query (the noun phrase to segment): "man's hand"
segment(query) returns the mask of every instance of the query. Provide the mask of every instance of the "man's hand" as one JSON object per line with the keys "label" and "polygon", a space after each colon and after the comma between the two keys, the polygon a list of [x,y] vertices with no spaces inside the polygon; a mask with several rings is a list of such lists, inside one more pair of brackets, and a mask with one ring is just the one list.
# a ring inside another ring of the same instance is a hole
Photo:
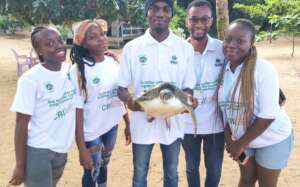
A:
{"label": "man's hand", "polygon": [[130,127],[128,126],[126,126],[124,130],[125,140],[125,145],[131,145],[129,144],[133,141],[131,141],[131,136]]}
{"label": "man's hand", "polygon": [[25,178],[25,170],[24,166],[16,166],[14,169],[13,174],[9,182],[9,186],[10,185],[16,186],[21,184],[21,182],[22,184]]}
{"label": "man's hand", "polygon": [[127,100],[126,104],[129,109],[133,111],[143,111],[142,107],[136,102],[133,100],[131,96],[129,96]]}
{"label": "man's hand", "polygon": [[199,103],[198,104],[198,99],[197,98],[190,95],[188,96],[190,100],[192,103],[192,105],[193,109],[197,108],[197,107]]}

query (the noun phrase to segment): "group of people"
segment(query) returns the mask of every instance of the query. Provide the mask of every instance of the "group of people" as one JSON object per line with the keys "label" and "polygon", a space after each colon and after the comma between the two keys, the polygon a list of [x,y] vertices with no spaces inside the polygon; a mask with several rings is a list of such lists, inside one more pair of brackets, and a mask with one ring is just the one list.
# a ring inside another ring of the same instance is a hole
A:
{"label": "group of people", "polygon": [[[74,32],[74,43],[70,55],[73,66],[64,63],[66,56],[66,48],[60,34],[54,28],[41,26],[34,29],[31,35],[32,44],[41,62],[25,73],[18,81],[17,90],[11,110],[16,112],[15,146],[16,164],[9,184],[18,185],[24,182],[26,187],[55,187],[63,172],[67,159],[67,154],[75,138],[78,147],[80,162],[84,170],[82,181],[82,187],[107,186],[107,167],[116,141],[119,121],[123,118],[126,125],[124,132],[127,146],[132,142],[133,168],[132,187],[146,187],[150,159],[153,146],[159,143],[162,154],[163,166],[163,187],[178,187],[178,174],[177,169],[180,148],[181,144],[185,153],[187,182],[190,187],[200,187],[199,165],[202,145],[206,172],[205,187],[218,187],[221,176],[223,157],[225,147],[231,158],[239,163],[240,171],[239,187],[254,187],[257,180],[260,187],[276,187],[281,169],[286,167],[293,145],[293,135],[291,123],[284,110],[279,104],[279,91],[278,75],[272,64],[258,58],[255,44],[255,28],[252,22],[246,19],[236,19],[229,25],[223,42],[207,35],[213,23],[213,12],[211,4],[205,0],[194,0],[187,7],[187,25],[190,35],[187,40],[177,37],[168,27],[174,13],[172,0],[147,0],[145,4],[145,15],[148,21],[149,27],[145,34],[126,44],[122,52],[120,65],[112,53],[107,52],[107,23],[103,20],[87,20],[80,22]],[[164,119],[156,118],[152,122],[147,121],[147,115],[132,96],[153,88],[164,82],[172,83],[187,93],[195,109],[198,123],[195,138],[192,118],[184,113],[170,118],[171,129],[166,128]],[[243,153],[247,159],[243,162],[238,160]],[[131,110],[130,121],[127,109]]]}

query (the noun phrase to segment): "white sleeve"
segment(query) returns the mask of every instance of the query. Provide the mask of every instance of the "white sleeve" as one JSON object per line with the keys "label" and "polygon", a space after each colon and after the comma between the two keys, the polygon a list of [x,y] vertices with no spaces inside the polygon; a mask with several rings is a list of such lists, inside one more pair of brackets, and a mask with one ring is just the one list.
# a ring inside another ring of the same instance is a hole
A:
{"label": "white sleeve", "polygon": [[184,77],[183,84],[183,89],[186,88],[194,89],[194,88],[196,84],[196,79],[194,58],[194,51],[191,45],[190,47],[187,51],[188,55],[186,65],[187,65]]}
{"label": "white sleeve", "polygon": [[271,64],[263,70],[263,74],[261,70],[258,75],[260,78],[256,81],[257,97],[257,101],[256,103],[258,104],[257,111],[254,111],[255,116],[262,118],[269,119],[275,119],[276,115],[277,115],[279,99],[279,87],[278,76],[276,70]]}
{"label": "white sleeve", "polygon": [[124,87],[125,88],[129,87],[129,86],[132,82],[131,76],[132,77],[131,67],[130,54],[130,50],[125,46],[122,52],[121,59],[121,60],[118,77],[118,86]]}
{"label": "white sleeve", "polygon": [[37,88],[37,84],[33,81],[29,79],[26,78],[28,77],[21,77],[18,81],[17,86],[17,90],[15,95],[14,100],[10,109],[11,111],[16,112],[17,112],[29,115],[33,115],[35,107],[36,102]]}

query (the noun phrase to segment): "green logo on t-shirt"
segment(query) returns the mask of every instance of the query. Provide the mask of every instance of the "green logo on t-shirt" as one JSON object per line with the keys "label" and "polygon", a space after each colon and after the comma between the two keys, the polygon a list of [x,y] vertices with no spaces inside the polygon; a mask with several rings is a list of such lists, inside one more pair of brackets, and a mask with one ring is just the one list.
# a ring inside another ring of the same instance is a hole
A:
{"label": "green logo on t-shirt", "polygon": [[170,63],[173,64],[178,64],[178,61],[176,56],[174,54],[171,58],[171,59]]}
{"label": "green logo on t-shirt", "polygon": [[45,86],[46,89],[49,93],[54,91],[54,87],[53,84],[49,83],[46,83]]}
{"label": "green logo on t-shirt", "polygon": [[139,58],[139,62],[143,65],[145,65],[147,61],[147,57],[144,55],[140,55]]}
{"label": "green logo on t-shirt", "polygon": [[98,85],[100,82],[100,78],[96,77],[93,79],[93,84],[94,84]]}

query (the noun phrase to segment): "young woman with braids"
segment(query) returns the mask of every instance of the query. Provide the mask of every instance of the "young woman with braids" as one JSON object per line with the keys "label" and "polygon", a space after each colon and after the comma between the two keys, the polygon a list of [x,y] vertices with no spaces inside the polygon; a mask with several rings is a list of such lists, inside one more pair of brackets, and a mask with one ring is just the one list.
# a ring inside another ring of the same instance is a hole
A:
{"label": "young woman with braids", "polygon": [[18,185],[24,182],[26,187],[55,187],[59,179],[62,175],[67,159],[67,153],[70,149],[74,139],[75,133],[75,109],[76,87],[70,79],[67,73],[62,67],[62,63],[66,57],[66,48],[60,34],[52,27],[35,27],[31,34],[32,45],[38,55],[40,62],[22,75],[18,81],[17,90],[11,110],[16,112],[15,146],[16,160],[16,165],[10,183],[12,185]]}
{"label": "young woman with braids", "polygon": [[84,174],[82,180],[82,186],[87,187],[93,187],[97,184],[101,187],[106,186],[107,180],[107,166],[116,141],[118,124],[122,115],[126,124],[125,132],[126,144],[130,143],[129,119],[124,104],[117,98],[117,81],[119,66],[117,62],[111,57],[104,54],[107,48],[107,39],[104,32],[105,28],[104,20],[94,20],[96,21],[86,20],[81,22],[75,30],[74,41],[74,45],[71,52],[71,60],[74,65],[71,70],[73,76],[77,77],[79,90],[81,96],[77,104],[76,117],[77,115],[76,132],[76,137],[77,145],[79,150],[80,162],[84,169]]}
{"label": "young woman with braids", "polygon": [[255,27],[251,21],[244,19],[239,19],[232,22],[228,28],[223,45],[223,50],[225,57],[228,61],[224,68],[223,77],[223,83],[219,90],[219,104],[221,107],[226,124],[225,131],[225,135],[226,149],[231,157],[236,161],[243,152],[251,158],[244,164],[239,164],[240,170],[240,176],[239,187],[254,187],[257,179],[260,187],[276,187],[280,172],[282,168],[286,167],[292,149],[293,139],[291,123],[285,112],[279,105],[279,86],[277,73],[273,65],[257,57],[257,52],[254,44],[255,38]]}

